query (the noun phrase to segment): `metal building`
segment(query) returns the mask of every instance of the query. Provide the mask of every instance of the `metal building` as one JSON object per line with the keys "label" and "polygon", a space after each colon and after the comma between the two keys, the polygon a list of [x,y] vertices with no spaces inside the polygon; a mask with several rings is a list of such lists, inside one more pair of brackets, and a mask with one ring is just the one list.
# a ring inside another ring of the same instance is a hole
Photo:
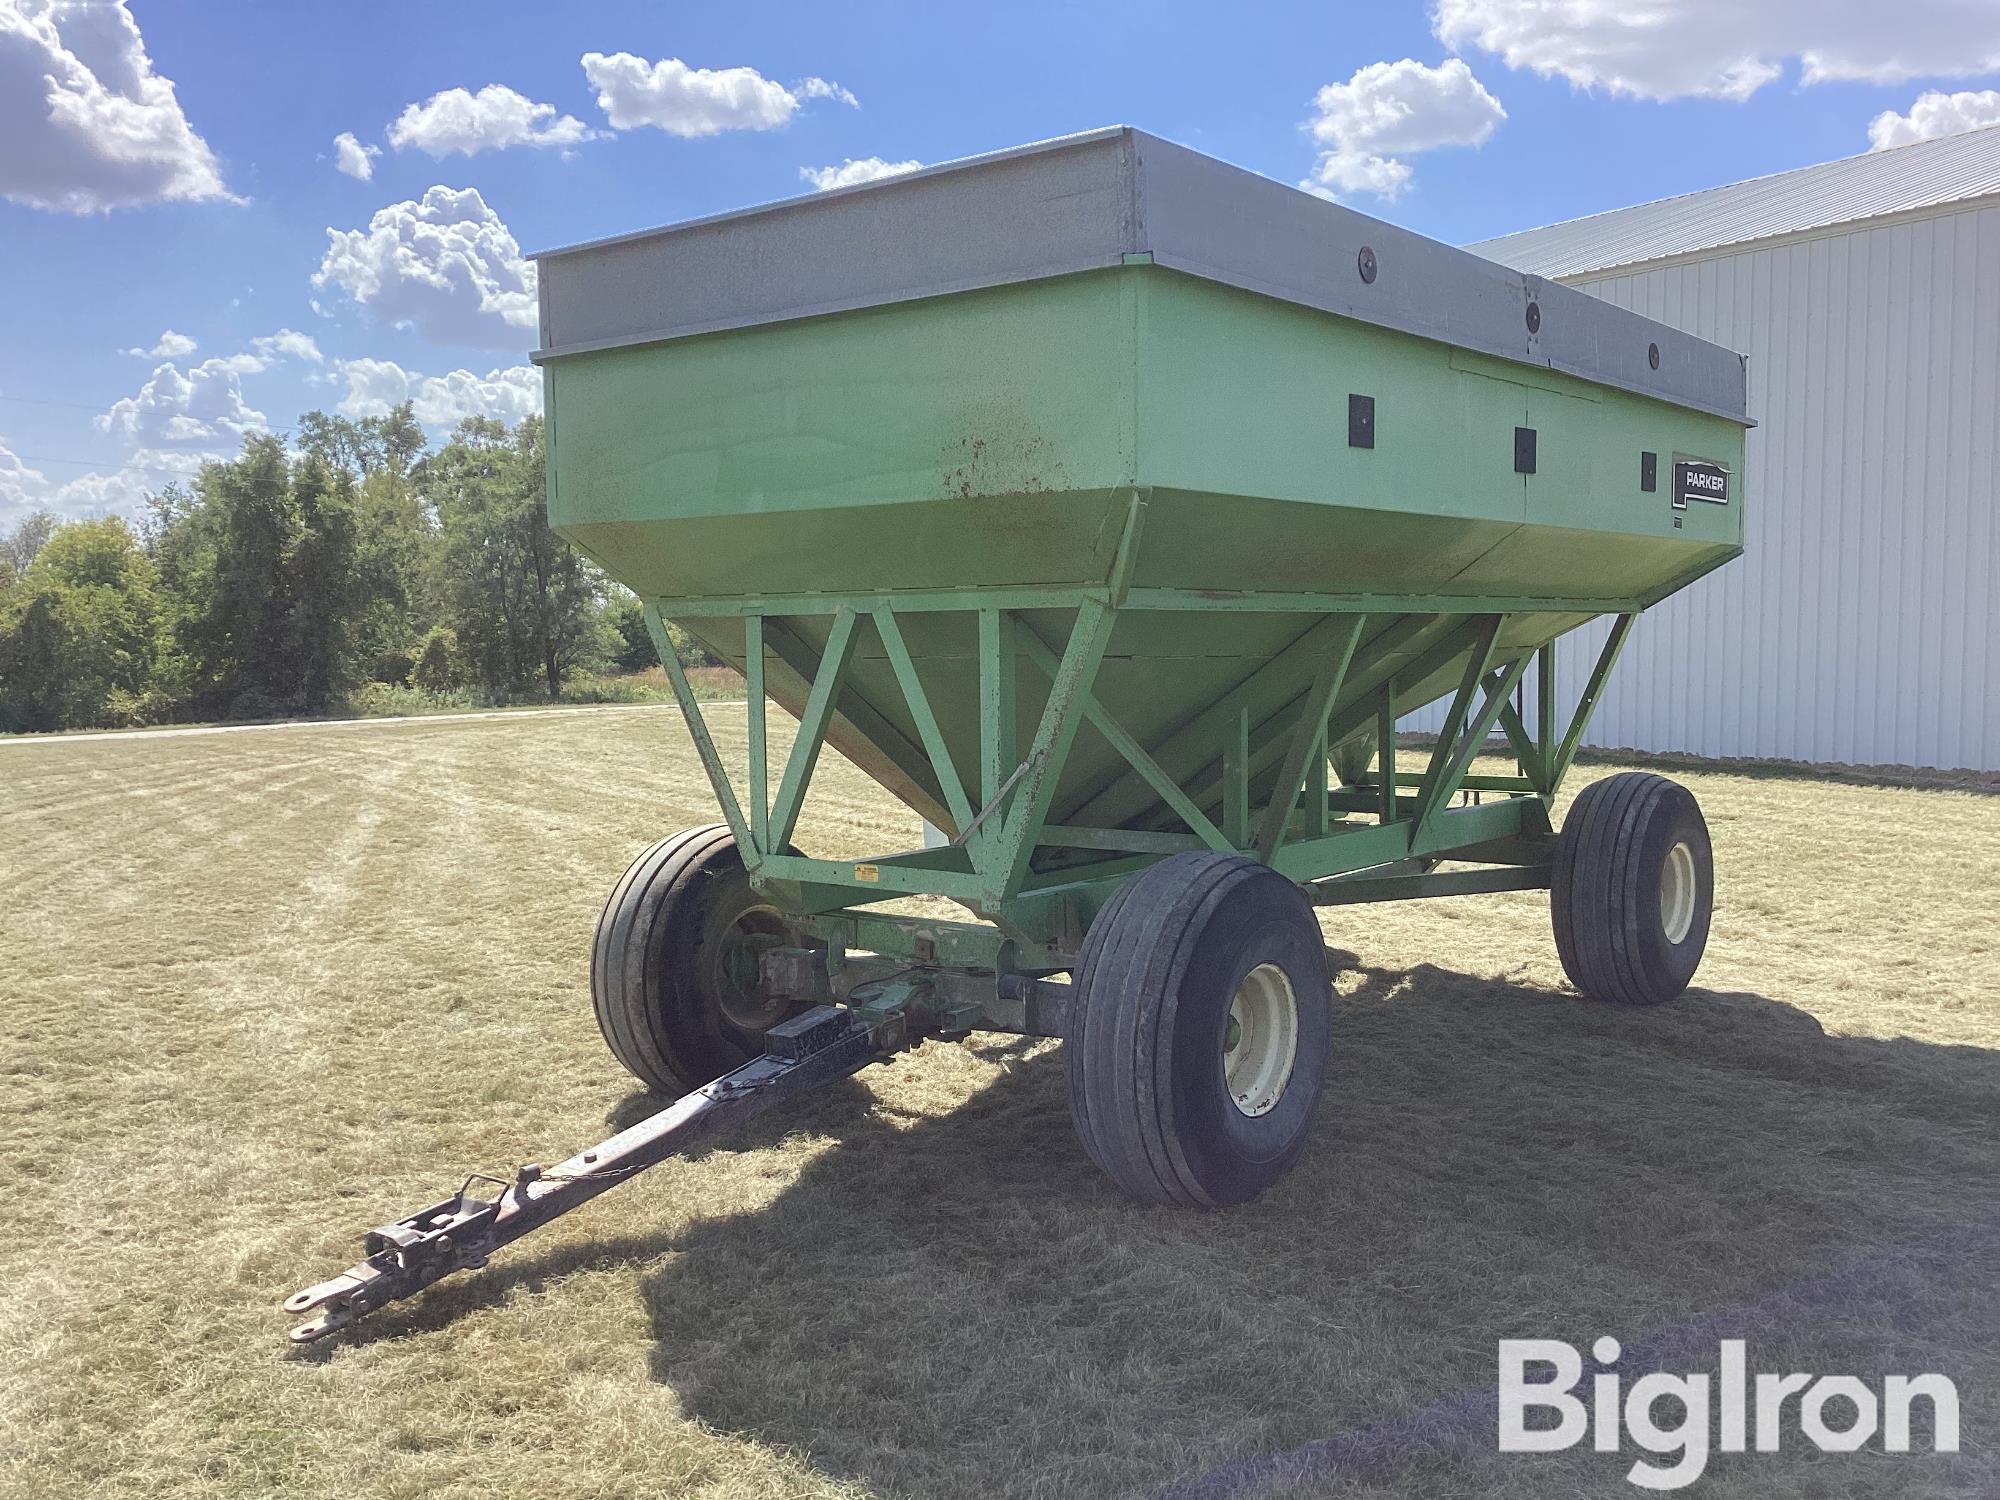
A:
{"label": "metal building", "polygon": [[[1746,555],[1641,617],[1588,737],[1600,746],[1860,764],[2000,770],[2000,249],[2000,126],[1726,186],[1472,244],[1473,253],[1564,283],[1747,354],[1752,431],[1745,463]],[[1603,633],[1600,625],[1567,653],[1573,695]]]}

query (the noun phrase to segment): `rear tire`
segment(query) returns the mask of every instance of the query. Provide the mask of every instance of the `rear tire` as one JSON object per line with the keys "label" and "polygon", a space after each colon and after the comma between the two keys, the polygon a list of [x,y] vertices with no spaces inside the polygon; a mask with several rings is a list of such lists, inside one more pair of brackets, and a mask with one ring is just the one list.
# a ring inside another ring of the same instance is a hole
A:
{"label": "rear tire", "polygon": [[1711,920],[1713,896],[1712,846],[1698,803],[1686,788],[1651,773],[1622,773],[1588,785],[1570,808],[1558,842],[1552,882],[1551,913],[1558,953],[1570,981],[1587,997],[1625,1005],[1656,1005],[1680,995],[1692,978],[1703,954]]}
{"label": "rear tire", "polygon": [[724,824],[686,830],[651,846],[634,861],[608,898],[597,924],[591,967],[593,1000],[600,1030],[616,1059],[654,1092],[674,1095],[710,1081],[762,1053],[762,1033],[791,1014],[793,1006],[762,991],[758,961],[763,950],[787,942],[783,917],[752,889],[734,838]]}
{"label": "rear tire", "polygon": [[1076,972],[1077,993],[1064,1046],[1067,1091],[1077,1135],[1094,1162],[1134,1198],[1165,1205],[1216,1208],[1251,1200],[1283,1175],[1303,1150],[1323,1087],[1330,1042],[1331,991],[1319,926],[1302,891],[1269,867],[1242,856],[1203,852],[1175,855],[1146,869],[1120,887],[1089,929]]}

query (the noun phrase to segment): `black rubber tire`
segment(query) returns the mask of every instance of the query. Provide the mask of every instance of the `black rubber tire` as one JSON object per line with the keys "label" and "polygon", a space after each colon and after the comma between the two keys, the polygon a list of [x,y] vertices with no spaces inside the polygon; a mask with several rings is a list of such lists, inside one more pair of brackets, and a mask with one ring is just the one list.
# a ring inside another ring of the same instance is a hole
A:
{"label": "black rubber tire", "polygon": [[[1092,1160],[1133,1197],[1162,1205],[1216,1208],[1249,1201],[1285,1174],[1303,1150],[1324,1084],[1330,1041],[1331,990],[1321,934],[1312,908],[1298,887],[1268,867],[1243,856],[1202,852],[1170,856],[1128,880],[1100,912],[1082,945],[1065,1049],[1067,1092],[1077,1135]],[[1233,997],[1243,977],[1266,962],[1279,966],[1292,989],[1298,1024],[1291,1071],[1267,1113],[1252,1116],[1238,1109],[1227,1082],[1222,1053]]]}
{"label": "black rubber tire", "polygon": [[611,892],[599,918],[592,950],[591,981],[597,1024],[615,1058],[652,1091],[673,1095],[706,1083],[762,1053],[761,1033],[790,1012],[779,1004],[758,1024],[741,1024],[726,1014],[716,979],[715,944],[741,913],[775,930],[779,921],[752,892],[737,846],[726,824],[687,829],[653,845],[637,858]]}
{"label": "black rubber tire", "polygon": [[[1699,966],[1710,927],[1713,898],[1713,861],[1710,837],[1695,797],[1683,786],[1651,773],[1627,772],[1592,783],[1579,794],[1564,821],[1553,870],[1551,908],[1556,945],[1564,970],[1580,993],[1595,999],[1632,1006],[1657,1005],[1682,994]],[[1692,860],[1694,887],[1692,918],[1681,940],[1670,941],[1662,910],[1662,890],[1670,851],[1684,843]]]}

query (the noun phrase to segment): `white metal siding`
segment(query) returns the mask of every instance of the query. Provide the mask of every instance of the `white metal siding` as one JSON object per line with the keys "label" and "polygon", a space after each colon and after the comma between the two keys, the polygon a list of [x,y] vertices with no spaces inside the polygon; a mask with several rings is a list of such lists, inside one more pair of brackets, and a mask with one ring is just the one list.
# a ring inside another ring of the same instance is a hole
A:
{"label": "white metal siding", "polygon": [[[2000,770],[2000,524],[2000,451],[2000,208],[1992,205],[1573,281],[1582,290],[1749,355],[1749,412],[1762,424],[1749,435],[1742,490],[1746,507],[1746,555],[1647,613],[1637,625],[1595,717],[1587,744],[1711,755]],[[1567,639],[1558,684],[1564,702],[1572,701],[1606,627],[1599,623]],[[1411,727],[1436,727],[1434,710],[1410,719]]]}

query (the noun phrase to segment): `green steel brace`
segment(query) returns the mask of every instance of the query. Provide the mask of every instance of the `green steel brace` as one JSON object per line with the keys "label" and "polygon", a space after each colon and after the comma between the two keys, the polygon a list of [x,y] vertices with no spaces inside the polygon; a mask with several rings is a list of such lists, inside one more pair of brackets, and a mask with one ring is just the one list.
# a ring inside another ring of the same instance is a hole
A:
{"label": "green steel brace", "polygon": [[781,850],[790,842],[801,806],[819,757],[853,651],[858,615],[845,606],[835,612],[832,627],[801,716],[799,727],[770,814],[768,851]]}
{"label": "green steel brace", "polygon": [[[1326,721],[1348,671],[1368,616],[1355,614],[1325,652],[1310,688],[1257,834],[1255,853],[1260,861],[1269,863],[1295,810],[1309,759],[1316,757],[1324,773]],[[1319,808],[1323,822],[1325,809],[1323,797]]]}
{"label": "green steel brace", "polygon": [[[1369,621],[1360,610],[1331,612],[1211,706],[1149,747],[1128,732],[1097,698],[1094,685],[1124,597],[1132,608],[1168,607],[1160,592],[1129,589],[1131,541],[1145,511],[1135,492],[1107,588],[1070,591],[1073,622],[1060,654],[1017,614],[1005,593],[970,593],[954,601],[979,624],[979,806],[976,810],[897,618],[902,607],[864,597],[820,597],[811,613],[833,617],[818,653],[769,616],[793,601],[742,601],[749,689],[750,815],[746,820],[655,604],[647,621],[724,816],[756,877],[784,882],[787,897],[815,922],[904,893],[947,896],[996,921],[1004,941],[1047,962],[1061,933],[1071,942],[1122,877],[1160,855],[1197,848],[1247,851],[1305,884],[1323,905],[1545,885],[1547,806],[1578,745],[1635,616],[1620,614],[1560,742],[1555,737],[1553,643],[1495,665],[1506,612],[1429,614],[1396,620],[1363,647]],[[956,836],[950,846],[849,863],[784,853],[836,712],[874,711],[841,696],[865,613],[877,632]],[[1460,681],[1424,772],[1397,772],[1393,723],[1403,684],[1416,684],[1462,658]],[[766,657],[773,644],[808,684],[800,725],[773,803],[766,800]],[[1068,825],[1048,822],[1058,780],[1080,725],[1089,722],[1135,776],[1074,797]],[[1327,790],[1328,746],[1370,726],[1376,779]],[[1025,659],[1050,686],[1025,757],[1014,756],[1018,661]],[[1522,776],[1471,776],[1468,769],[1496,724],[1506,734]],[[1141,793],[1157,797],[1188,831],[1121,827]],[[1106,858],[1038,876],[1031,862],[1038,848],[1090,851]],[[1511,699],[1532,659],[1539,668],[1535,730],[1531,736]],[[1262,683],[1310,664],[1311,683],[1284,705]],[[1454,853],[1498,867],[1433,873],[1412,860]],[[1509,794],[1479,806],[1451,807],[1460,790]],[[1409,645],[1446,618],[1454,624],[1408,658]],[[1328,713],[1349,684],[1359,695],[1336,715]],[[1174,609],[1204,610],[1212,600],[1174,598]],[[1270,788],[1262,808],[1251,806],[1252,784]],[[1374,816],[1368,824],[1336,821],[1354,810]]]}
{"label": "green steel brace", "polygon": [[[1546,795],[1550,792],[1546,778],[1547,761],[1543,746],[1529,736],[1518,710],[1512,702],[1504,701],[1499,706],[1498,719],[1527,786],[1539,793]],[[1489,689],[1499,680],[1499,673],[1488,675],[1487,682]],[[1538,672],[1538,681],[1548,680]]]}
{"label": "green steel brace", "polygon": [[1115,621],[1116,611],[1107,603],[1089,598],[1080,606],[1064,655],[1055,672],[1035,739],[1025,763],[1027,769],[1006,822],[989,875],[995,884],[991,891],[992,915],[998,915],[1001,903],[1018,891],[1039,832],[1052,802],[1060,769],[1083,718],[1083,710]]}
{"label": "green steel brace", "polygon": [[956,767],[947,748],[933,708],[924,689],[893,611],[884,607],[871,614],[933,768],[952,819],[951,833],[962,836],[969,828],[974,815]]}
{"label": "green steel brace", "polygon": [[[1578,599],[1570,597],[1240,592],[1128,585],[1116,603],[1121,609],[1142,610],[1311,614],[1434,615],[1520,614],[1615,615],[1638,611],[1642,601],[1628,597]],[[839,596],[840,604],[864,613],[888,607],[903,615],[985,608],[1015,612],[1073,608],[1080,593],[1111,593],[1103,586],[1039,585],[1008,588],[858,592]],[[688,618],[730,618],[751,615],[821,615],[833,613],[833,597],[821,594],[689,596],[672,600],[676,615]]]}
{"label": "green steel brace", "polygon": [[1635,612],[1621,615],[1615,622],[1581,695],[1570,725],[1560,745],[1549,752],[1549,793],[1553,794],[1573,761],[1610,673],[1623,649],[1639,614]]}
{"label": "green steel brace", "polygon": [[1496,717],[1525,670],[1529,658],[1524,654],[1501,674],[1496,682],[1487,685],[1484,702],[1433,785],[1420,790],[1418,811],[1412,836],[1414,842],[1421,838],[1429,818],[1462,787],[1472,761],[1483,747]]}
{"label": "green steel brace", "polygon": [[[1043,843],[1058,846],[1131,849],[1136,851],[1175,852],[1182,849],[1203,847],[1231,853],[1236,847],[1138,742],[1100,704],[1093,693],[1085,691],[1082,705],[1085,718],[1192,831],[1190,835],[1152,834],[1120,829],[1044,827],[1040,838]],[[1029,629],[1019,635],[1025,656],[1052,682],[1060,664],[1057,656]]]}
{"label": "green steel brace", "polygon": [[1552,796],[1555,789],[1549,782],[1548,774],[1551,764],[1550,754],[1555,738],[1555,699],[1556,643],[1551,641],[1539,648],[1537,656],[1537,727],[1534,739],[1542,792]]}
{"label": "green steel brace", "polygon": [[1503,619],[1502,615],[1481,616],[1475,628],[1472,650],[1468,656],[1461,683],[1448,709],[1445,721],[1438,731],[1430,763],[1419,786],[1411,820],[1413,834],[1423,828],[1431,811],[1456,789],[1448,782],[1448,766],[1453,760],[1474,693],[1492,661]]}
{"label": "green steel brace", "polygon": [[669,636],[657,604],[646,603],[643,612],[647,628],[664,667],[721,810],[738,844],[746,853],[746,864],[754,867],[754,856],[764,848],[762,841],[752,837],[739,806],[732,787]]}
{"label": "green steel brace", "polygon": [[745,620],[745,661],[749,794],[751,802],[751,833],[755,856],[770,849],[767,730],[767,713],[765,673],[764,616],[754,614]]}

